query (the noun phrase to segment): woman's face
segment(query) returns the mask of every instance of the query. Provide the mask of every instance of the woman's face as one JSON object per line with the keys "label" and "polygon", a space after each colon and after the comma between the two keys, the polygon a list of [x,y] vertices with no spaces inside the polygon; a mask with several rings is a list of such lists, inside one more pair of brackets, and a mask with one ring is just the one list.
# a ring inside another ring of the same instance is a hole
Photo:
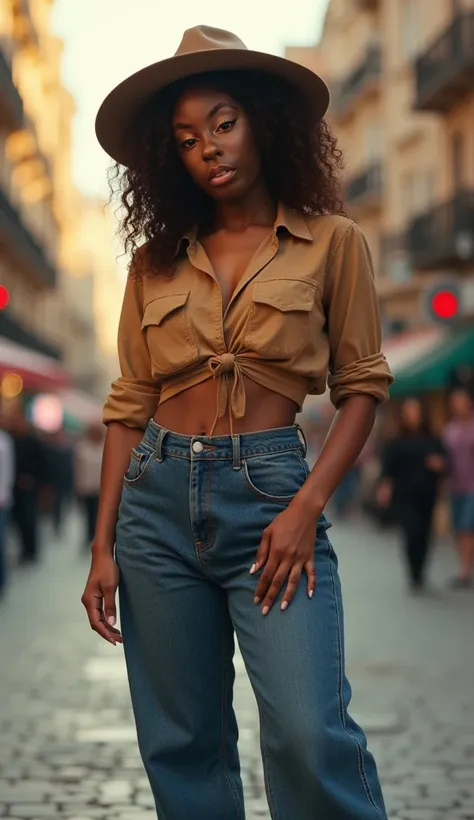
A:
{"label": "woman's face", "polygon": [[260,159],[254,140],[249,120],[241,106],[227,93],[216,88],[203,86],[185,91],[176,104],[173,115],[172,124],[179,154],[186,169],[198,186],[214,199],[220,201],[236,201],[247,193],[262,174]]}
{"label": "woman's face", "polygon": [[411,430],[418,430],[421,426],[423,417],[421,403],[415,399],[407,399],[402,406],[402,419],[405,427]]}

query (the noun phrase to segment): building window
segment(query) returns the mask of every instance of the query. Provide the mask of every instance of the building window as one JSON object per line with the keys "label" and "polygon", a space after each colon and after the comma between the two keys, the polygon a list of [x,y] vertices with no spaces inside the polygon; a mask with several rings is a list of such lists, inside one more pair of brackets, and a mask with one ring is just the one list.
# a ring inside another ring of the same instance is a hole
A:
{"label": "building window", "polygon": [[419,46],[419,15],[418,0],[402,0],[400,4],[400,29],[401,51],[403,58],[410,61],[416,54]]}
{"label": "building window", "polygon": [[367,122],[364,131],[364,158],[367,165],[369,165],[380,160],[383,154],[383,135],[381,123],[379,119],[374,119]]}
{"label": "building window", "polygon": [[459,191],[463,186],[464,149],[464,137],[460,132],[453,135],[451,143],[451,154],[453,186],[454,192]]}
{"label": "building window", "polygon": [[434,202],[436,194],[436,176],[434,171],[431,169],[425,172],[423,176],[423,183],[424,189],[422,195],[422,206],[428,208],[432,206]]}

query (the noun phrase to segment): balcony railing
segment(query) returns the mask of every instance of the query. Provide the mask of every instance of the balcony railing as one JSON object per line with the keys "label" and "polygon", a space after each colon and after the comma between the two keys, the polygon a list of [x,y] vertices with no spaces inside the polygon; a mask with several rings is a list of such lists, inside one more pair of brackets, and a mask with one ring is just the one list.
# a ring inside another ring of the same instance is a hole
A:
{"label": "balcony railing", "polygon": [[441,204],[414,218],[408,230],[407,237],[407,247],[414,267],[421,269],[433,269],[452,266],[458,268],[474,260],[474,191],[460,191],[450,200]]}
{"label": "balcony railing", "polygon": [[415,65],[416,81],[416,93],[414,106],[417,110],[443,112],[449,111],[465,93],[472,89],[474,84],[474,10],[457,15],[449,26],[442,34],[417,60]]}
{"label": "balcony railing", "polygon": [[60,361],[62,357],[61,351],[54,346],[46,342],[41,338],[32,332],[28,330],[13,316],[9,310],[2,310],[0,313],[0,335],[20,345]]}
{"label": "balcony railing", "polygon": [[23,102],[21,97],[13,81],[12,75],[11,66],[1,47],[0,48],[0,122],[10,130],[15,130],[22,127],[24,115]]}
{"label": "balcony railing", "polygon": [[57,271],[47,257],[45,251],[33,236],[23,222],[19,213],[0,188],[0,246],[7,246],[10,252],[25,264],[33,271],[33,275],[39,279],[43,287],[54,287],[57,280]]}
{"label": "balcony railing", "polygon": [[332,114],[338,118],[344,118],[352,109],[352,107],[361,94],[378,88],[381,74],[382,61],[380,48],[376,46],[371,46],[367,51],[365,57],[356,69],[347,75],[333,91]]}
{"label": "balcony railing", "polygon": [[382,191],[382,167],[380,163],[374,163],[369,166],[360,174],[350,179],[346,187],[346,200],[351,205],[358,206],[363,204],[378,206],[380,203]]}

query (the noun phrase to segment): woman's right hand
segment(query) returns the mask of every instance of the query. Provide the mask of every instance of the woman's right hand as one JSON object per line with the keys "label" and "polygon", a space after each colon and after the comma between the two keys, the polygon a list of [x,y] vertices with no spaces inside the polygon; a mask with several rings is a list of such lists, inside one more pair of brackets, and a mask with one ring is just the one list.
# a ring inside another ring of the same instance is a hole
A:
{"label": "woman's right hand", "polygon": [[120,631],[114,627],[116,620],[116,607],[115,600],[119,579],[119,570],[112,553],[93,553],[90,573],[81,600],[87,612],[91,628],[107,641],[115,646],[117,642],[124,643]]}

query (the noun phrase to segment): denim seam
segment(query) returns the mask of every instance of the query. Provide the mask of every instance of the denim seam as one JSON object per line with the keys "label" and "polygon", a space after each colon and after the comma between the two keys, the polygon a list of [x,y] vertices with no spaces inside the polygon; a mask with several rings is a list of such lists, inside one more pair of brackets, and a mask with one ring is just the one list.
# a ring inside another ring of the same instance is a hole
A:
{"label": "denim seam", "polygon": [[308,463],[304,457],[300,452],[297,452],[298,457],[302,467],[303,467],[304,470],[307,478],[309,475],[311,471]]}
{"label": "denim seam", "polygon": [[228,660],[225,654],[225,649],[228,625],[225,618],[223,630],[223,643],[224,647],[223,652],[222,675],[222,733],[221,756],[221,765],[224,778],[228,785],[234,801],[237,811],[237,820],[243,820],[244,816],[243,807],[240,801],[239,796],[233,784],[228,770],[227,751],[227,711],[228,703],[227,694],[228,672]]}
{"label": "denim seam", "polygon": [[204,475],[204,491],[203,508],[206,539],[203,543],[203,546],[201,552],[205,552],[213,545],[214,537],[214,526],[212,518],[211,509],[212,483],[212,477],[210,468],[206,468]]}
{"label": "denim seam", "polygon": [[[386,819],[374,800],[366,774],[363,761],[363,754],[361,746],[358,740],[348,729],[345,720],[342,687],[342,655],[341,632],[340,616],[336,593],[333,568],[330,562],[330,571],[337,627],[338,672],[338,688],[339,716],[343,730],[356,746],[358,767],[359,773],[366,797],[369,803],[375,810],[380,818]],[[330,552],[330,543],[328,540],[328,555]]]}
{"label": "denim seam", "polygon": [[264,727],[265,721],[259,700],[257,698],[257,706],[259,715],[260,729],[260,742],[264,775],[264,779],[269,807],[272,820],[278,820],[273,790],[272,790],[270,770],[268,753],[264,738]]}

